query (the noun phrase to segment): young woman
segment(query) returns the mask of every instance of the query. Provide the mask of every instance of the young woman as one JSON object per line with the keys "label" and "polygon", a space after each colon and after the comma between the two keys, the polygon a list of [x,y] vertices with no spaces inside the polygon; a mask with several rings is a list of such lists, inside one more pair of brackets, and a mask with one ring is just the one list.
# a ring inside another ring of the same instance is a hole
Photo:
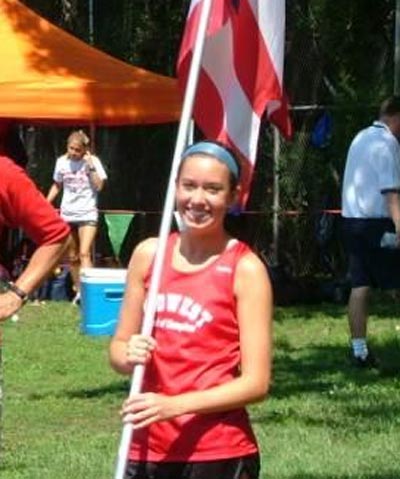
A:
{"label": "young woman", "polygon": [[110,346],[110,358],[113,368],[122,374],[130,374],[135,364],[146,363],[143,392],[126,399],[122,409],[123,420],[133,422],[134,430],[125,479],[257,479],[259,472],[259,456],[257,444],[244,406],[265,397],[270,383],[271,363],[272,292],[265,267],[247,245],[229,236],[224,227],[224,217],[238,197],[240,168],[232,153],[221,145],[213,142],[200,142],[188,148],[184,153],[177,180],[176,205],[185,226],[180,233],[172,233],[169,238],[159,292],[153,337],[146,337],[140,334],[143,310],[158,239],[148,239],[138,245],[134,251],[129,265],[127,285],[118,327]]}
{"label": "young woman", "polygon": [[71,132],[67,141],[67,152],[57,159],[53,176],[54,182],[49,191],[46,198],[52,203],[63,188],[63,193],[60,210],[61,217],[71,226],[73,240],[69,253],[69,259],[74,287],[77,294],[76,299],[79,299],[79,273],[80,267],[92,267],[91,251],[97,230],[98,213],[97,206],[97,193],[102,190],[107,176],[99,159],[90,153],[89,148],[90,140],[83,130]]}

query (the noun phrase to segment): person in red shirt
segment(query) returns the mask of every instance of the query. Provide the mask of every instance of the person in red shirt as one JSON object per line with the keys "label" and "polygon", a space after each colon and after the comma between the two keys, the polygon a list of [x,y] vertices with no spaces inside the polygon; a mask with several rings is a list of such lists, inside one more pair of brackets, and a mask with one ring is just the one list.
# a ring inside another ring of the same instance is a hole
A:
{"label": "person in red shirt", "polygon": [[56,265],[65,251],[69,241],[70,228],[59,216],[57,212],[48,202],[22,168],[15,164],[13,160],[5,156],[0,156],[0,237],[5,228],[21,228],[24,232],[37,246],[27,266],[14,283],[8,283],[6,292],[0,294],[0,320],[4,320],[14,314],[24,303],[31,292],[39,286]]}
{"label": "person in red shirt", "polygon": [[157,301],[157,309],[152,338],[140,334],[143,311],[152,271],[157,239],[152,237],[140,243],[135,249],[129,264],[126,289],[117,329],[110,345],[110,361],[113,368],[122,374],[130,374],[136,364],[146,364],[142,392],[134,394],[125,401],[122,410],[123,421],[133,423],[133,433],[125,479],[208,479],[213,478],[236,479],[255,479],[259,477],[259,450],[245,408],[248,404],[264,399],[268,391],[271,374],[273,300],[270,282],[265,266],[246,244],[230,236],[223,226],[227,210],[235,204],[239,194],[240,167],[232,152],[219,143],[205,141],[194,144],[184,152],[176,184],[176,206],[183,223],[181,231],[169,235]]}

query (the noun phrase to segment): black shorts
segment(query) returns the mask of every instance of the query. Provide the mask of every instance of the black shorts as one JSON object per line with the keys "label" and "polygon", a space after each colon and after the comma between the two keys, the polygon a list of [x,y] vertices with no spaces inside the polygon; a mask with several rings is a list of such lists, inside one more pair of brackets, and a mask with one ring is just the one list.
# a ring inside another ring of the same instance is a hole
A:
{"label": "black shorts", "polygon": [[394,224],[390,219],[382,218],[372,219],[342,218],[342,229],[345,247],[348,255],[349,269],[352,288],[367,286],[376,287],[383,289],[395,289],[400,288],[400,249],[381,248],[380,243],[382,236],[385,232],[394,232]]}
{"label": "black shorts", "polygon": [[240,479],[244,477],[247,479],[258,479],[260,468],[260,461],[258,453],[247,456],[213,461],[195,462],[128,462],[125,479]]}
{"label": "black shorts", "polygon": [[86,221],[78,221],[68,222],[68,223],[72,230],[73,229],[77,229],[83,226],[91,226],[96,227],[98,224],[98,222],[94,220],[88,220]]}

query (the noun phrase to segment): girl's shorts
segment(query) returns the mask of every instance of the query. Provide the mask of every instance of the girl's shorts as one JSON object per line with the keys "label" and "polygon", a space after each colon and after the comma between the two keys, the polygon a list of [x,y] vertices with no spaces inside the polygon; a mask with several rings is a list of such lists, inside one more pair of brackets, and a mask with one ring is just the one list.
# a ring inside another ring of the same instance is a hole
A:
{"label": "girl's shorts", "polygon": [[258,453],[247,456],[213,461],[195,462],[128,462],[125,479],[258,479],[260,468],[260,459]]}

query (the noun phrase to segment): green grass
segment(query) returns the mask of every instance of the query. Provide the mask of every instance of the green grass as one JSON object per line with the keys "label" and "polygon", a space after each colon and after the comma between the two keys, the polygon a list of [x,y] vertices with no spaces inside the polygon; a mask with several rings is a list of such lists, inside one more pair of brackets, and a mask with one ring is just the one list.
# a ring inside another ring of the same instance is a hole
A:
{"label": "green grass", "polygon": [[[249,408],[262,451],[262,478],[285,479],[400,479],[400,320],[395,317],[399,308],[399,300],[382,297],[371,307],[375,314],[370,320],[370,335],[375,352],[382,362],[381,371],[355,371],[347,364],[348,344],[347,327],[344,307],[325,304],[317,306],[278,308],[275,315],[275,346],[274,381],[269,399],[263,403]],[[0,465],[0,479],[112,479],[121,431],[118,410],[128,388],[128,382],[110,370],[107,358],[108,338],[87,337],[80,333],[78,309],[66,303],[51,303],[38,307],[27,304],[17,323],[7,322],[3,327],[3,366],[4,384],[2,446]]]}

